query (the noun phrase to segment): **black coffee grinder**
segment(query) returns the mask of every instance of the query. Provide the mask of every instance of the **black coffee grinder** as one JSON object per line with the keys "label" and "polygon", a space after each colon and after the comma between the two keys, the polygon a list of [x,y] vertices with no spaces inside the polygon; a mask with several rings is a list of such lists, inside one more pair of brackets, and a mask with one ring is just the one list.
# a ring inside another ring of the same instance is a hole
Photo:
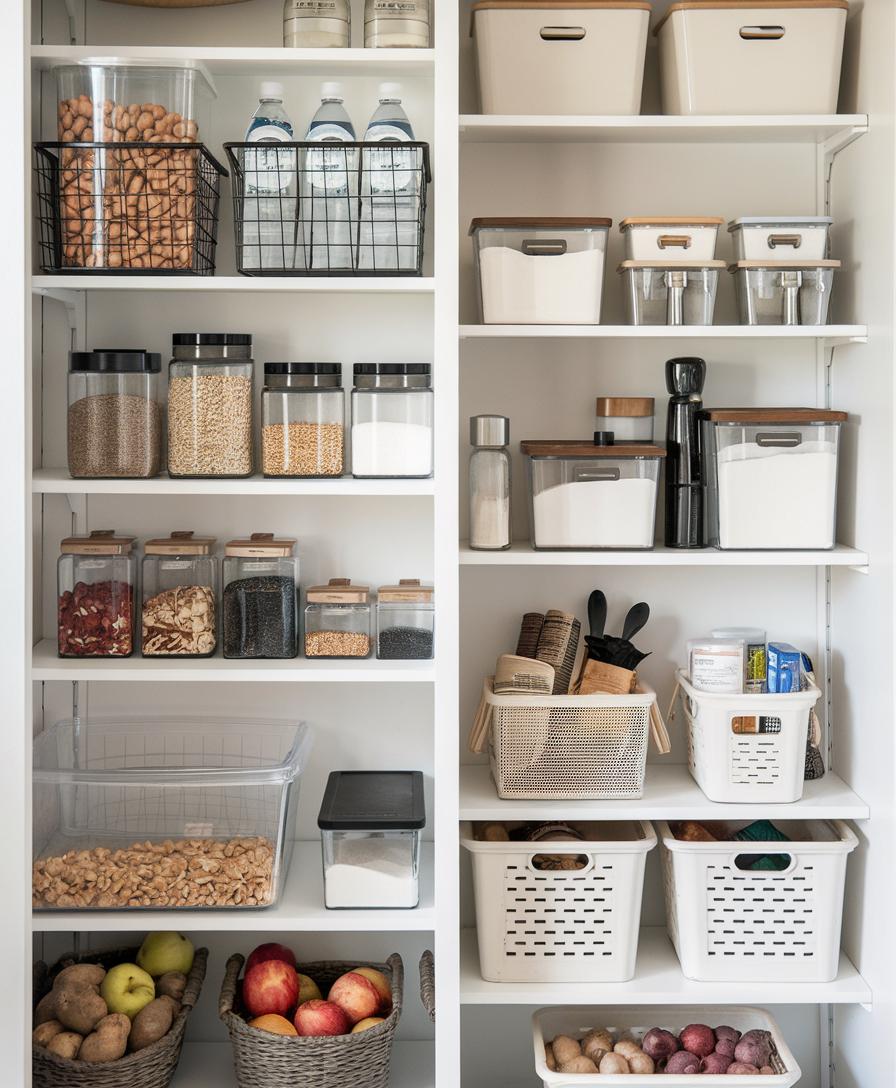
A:
{"label": "black coffee grinder", "polygon": [[665,473],[665,543],[667,547],[686,548],[706,548],[703,485],[701,469],[701,445],[697,413],[702,407],[702,392],[706,374],[706,362],[699,358],[674,358],[665,363],[666,388],[671,395],[667,412]]}

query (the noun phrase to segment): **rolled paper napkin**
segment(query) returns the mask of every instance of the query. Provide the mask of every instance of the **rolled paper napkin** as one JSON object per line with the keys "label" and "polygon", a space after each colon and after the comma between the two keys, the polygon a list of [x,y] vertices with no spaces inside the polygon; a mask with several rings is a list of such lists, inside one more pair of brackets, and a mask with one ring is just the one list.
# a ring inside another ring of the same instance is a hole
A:
{"label": "rolled paper napkin", "polygon": [[516,656],[535,659],[538,647],[538,643],[545,617],[539,613],[526,613],[523,617],[516,652]]}
{"label": "rolled paper napkin", "polygon": [[502,655],[496,663],[493,690],[496,695],[504,695],[520,693],[551,695],[554,686],[555,672],[551,665],[531,658],[514,655]]}
{"label": "rolled paper napkin", "polygon": [[556,672],[552,695],[568,695],[572,671],[570,660],[570,644],[573,643],[571,659],[574,663],[577,646],[580,626],[575,616],[558,610],[550,610],[546,613],[544,624],[539,637],[536,658],[552,666]]}

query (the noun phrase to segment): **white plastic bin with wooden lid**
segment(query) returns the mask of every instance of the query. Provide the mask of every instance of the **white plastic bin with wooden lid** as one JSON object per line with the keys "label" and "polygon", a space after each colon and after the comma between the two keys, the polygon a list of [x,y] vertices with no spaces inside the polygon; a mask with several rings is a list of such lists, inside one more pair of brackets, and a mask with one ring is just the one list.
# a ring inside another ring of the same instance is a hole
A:
{"label": "white plastic bin with wooden lid", "polygon": [[714,260],[718,229],[725,220],[717,217],[628,217],[620,223],[619,230],[623,235],[626,260],[659,262],[664,261],[710,261]]}
{"label": "white plastic bin with wooden lid", "polygon": [[482,0],[473,4],[470,35],[474,38],[482,114],[518,115],[639,115],[651,4],[640,0]]}
{"label": "white plastic bin with wooden lid", "polygon": [[659,42],[660,76],[663,114],[671,115],[767,115],[836,113],[848,2],[844,0],[688,0],[672,4],[653,30]]}

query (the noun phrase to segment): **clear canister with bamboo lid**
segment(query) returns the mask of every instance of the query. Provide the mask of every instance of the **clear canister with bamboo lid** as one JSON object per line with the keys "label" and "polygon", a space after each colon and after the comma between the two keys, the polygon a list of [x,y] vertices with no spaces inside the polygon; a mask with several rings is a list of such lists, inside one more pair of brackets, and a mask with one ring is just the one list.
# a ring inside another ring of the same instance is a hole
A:
{"label": "clear canister with bamboo lid", "polygon": [[306,593],[305,626],[305,657],[348,658],[367,658],[372,651],[370,590],[368,586],[353,585],[349,578],[334,578],[326,585],[311,586]]}

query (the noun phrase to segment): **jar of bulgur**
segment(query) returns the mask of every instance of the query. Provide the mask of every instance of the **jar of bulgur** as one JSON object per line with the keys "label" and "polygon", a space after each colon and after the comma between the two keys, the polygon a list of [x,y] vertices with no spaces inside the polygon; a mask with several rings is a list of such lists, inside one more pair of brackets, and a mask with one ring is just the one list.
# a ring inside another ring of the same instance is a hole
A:
{"label": "jar of bulgur", "polygon": [[330,477],[343,475],[343,427],[345,407],[340,364],[272,362],[264,364],[265,382],[261,397],[262,469],[265,477]]}
{"label": "jar of bulgur", "polygon": [[347,578],[337,578],[324,585],[310,587],[306,592],[305,627],[305,657],[367,658],[372,652],[370,587],[352,585]]}

